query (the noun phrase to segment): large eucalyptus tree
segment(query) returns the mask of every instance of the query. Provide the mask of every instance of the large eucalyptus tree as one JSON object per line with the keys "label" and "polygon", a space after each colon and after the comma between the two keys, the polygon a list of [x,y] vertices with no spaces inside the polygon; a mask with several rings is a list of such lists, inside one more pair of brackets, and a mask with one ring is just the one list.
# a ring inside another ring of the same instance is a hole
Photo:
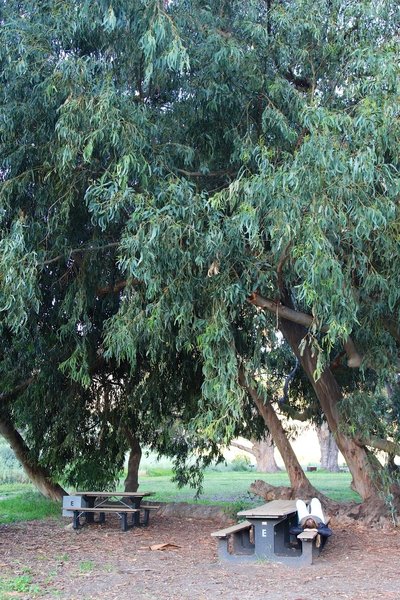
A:
{"label": "large eucalyptus tree", "polygon": [[[1,192],[0,301],[3,335],[34,336],[33,322],[62,341],[68,350],[58,366],[81,385],[91,385],[91,353],[135,368],[144,352],[151,365],[168,364],[175,352],[183,352],[203,367],[202,399],[193,416],[192,428],[218,443],[228,440],[243,416],[245,394],[256,403],[278,447],[284,445],[293,486],[306,490],[307,480],[291,454],[262,383],[268,371],[269,348],[276,346],[276,329],[280,330],[309,379],[362,499],[379,499],[385,480],[371,450],[373,444],[395,451],[397,431],[389,412],[396,409],[395,394],[382,394],[385,385],[396,388],[399,314],[398,226],[399,152],[399,6],[391,1],[191,1],[25,2],[2,2],[1,55]],[[330,364],[347,355],[347,369],[359,369],[360,394],[346,393]],[[369,418],[359,431],[359,406],[368,407]],[[20,383],[16,369],[6,382],[9,390]],[[385,433],[390,425],[390,441],[377,438]],[[385,414],[370,408],[385,405]]]}

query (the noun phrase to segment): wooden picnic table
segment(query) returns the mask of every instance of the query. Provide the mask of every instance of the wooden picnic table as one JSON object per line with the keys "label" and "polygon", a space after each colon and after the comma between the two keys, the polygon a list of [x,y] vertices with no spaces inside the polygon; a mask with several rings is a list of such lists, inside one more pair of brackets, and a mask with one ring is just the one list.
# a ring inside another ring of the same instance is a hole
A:
{"label": "wooden picnic table", "polygon": [[[140,509],[143,498],[153,495],[155,492],[148,491],[138,492],[97,491],[79,491],[74,494],[80,496],[87,502],[87,507],[92,510],[87,512],[85,516],[87,522],[94,522],[94,509],[97,509],[102,515],[101,520],[104,519],[105,512],[110,512],[110,502],[112,502],[112,508],[116,508],[123,507],[126,509],[137,509],[132,513],[133,525],[140,525]],[[149,511],[146,507],[146,515],[145,524],[147,524]],[[101,506],[105,509],[103,513],[100,510]],[[85,512],[83,507],[81,512]]]}
{"label": "wooden picnic table", "polygon": [[87,501],[88,505],[99,506],[113,499],[121,504],[132,507],[132,503],[135,508],[140,508],[141,501],[148,496],[153,496],[156,492],[75,492],[75,496],[81,496]]}

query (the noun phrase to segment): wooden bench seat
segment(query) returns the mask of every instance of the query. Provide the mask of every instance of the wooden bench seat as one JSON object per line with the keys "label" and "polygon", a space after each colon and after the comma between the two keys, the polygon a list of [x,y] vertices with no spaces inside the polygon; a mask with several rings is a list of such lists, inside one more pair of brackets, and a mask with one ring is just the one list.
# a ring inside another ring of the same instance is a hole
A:
{"label": "wooden bench seat", "polygon": [[158,510],[161,507],[158,505],[147,505],[143,504],[145,505],[141,505],[140,510],[144,511],[143,512],[143,519],[142,524],[146,526],[149,522],[149,517],[150,511]]}
{"label": "wooden bench seat", "polygon": [[76,509],[73,509],[73,528],[78,529],[80,525],[80,516],[86,513],[100,513],[100,522],[104,522],[105,514],[116,514],[120,517],[121,521],[121,528],[124,532],[128,530],[128,523],[127,518],[128,514],[132,514],[139,513],[140,509],[125,507],[124,505],[116,506],[106,506],[102,505],[97,507],[88,507]]}
{"label": "wooden bench seat", "polygon": [[243,521],[243,522],[236,524],[224,529],[211,533],[211,536],[214,537],[221,538],[225,538],[229,535],[234,533],[251,528],[252,524],[248,521]]}
{"label": "wooden bench seat", "polygon": [[243,557],[243,555],[254,555],[254,543],[252,539],[252,524],[248,521],[244,521],[239,523],[218,531],[211,533],[211,536],[218,539],[218,553],[220,558],[232,560],[236,557]]}

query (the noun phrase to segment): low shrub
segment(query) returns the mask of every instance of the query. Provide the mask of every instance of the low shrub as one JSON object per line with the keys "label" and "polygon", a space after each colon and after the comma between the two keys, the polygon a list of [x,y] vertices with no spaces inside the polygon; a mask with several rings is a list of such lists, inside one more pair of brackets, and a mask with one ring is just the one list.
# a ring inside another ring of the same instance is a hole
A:
{"label": "low shrub", "polygon": [[231,467],[233,471],[250,471],[253,467],[251,461],[249,457],[243,454],[238,454],[231,462]]}

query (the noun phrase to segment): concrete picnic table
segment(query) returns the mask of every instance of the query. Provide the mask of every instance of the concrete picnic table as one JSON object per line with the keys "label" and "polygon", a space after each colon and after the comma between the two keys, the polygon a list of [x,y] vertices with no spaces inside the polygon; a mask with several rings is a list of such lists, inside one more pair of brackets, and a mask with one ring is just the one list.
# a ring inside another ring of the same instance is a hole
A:
{"label": "concrete picnic table", "polygon": [[297,517],[296,502],[293,500],[275,500],[256,507],[238,512],[238,517],[243,517],[253,525],[254,531],[255,557],[263,559],[276,559],[277,555],[284,562],[286,557],[293,557],[294,552],[292,547],[289,546],[290,542],[289,528],[297,523]]}
{"label": "concrete picnic table", "polygon": [[239,518],[244,517],[245,521],[210,534],[218,539],[219,544],[218,549],[220,558],[227,560],[239,562],[250,560],[265,560],[283,563],[294,566],[300,566],[312,563],[313,557],[319,549],[316,543],[317,534],[316,530],[303,532],[297,536],[291,535],[289,531],[291,527],[297,524],[297,517],[296,502],[292,500],[275,500],[257,507],[237,512]]}

